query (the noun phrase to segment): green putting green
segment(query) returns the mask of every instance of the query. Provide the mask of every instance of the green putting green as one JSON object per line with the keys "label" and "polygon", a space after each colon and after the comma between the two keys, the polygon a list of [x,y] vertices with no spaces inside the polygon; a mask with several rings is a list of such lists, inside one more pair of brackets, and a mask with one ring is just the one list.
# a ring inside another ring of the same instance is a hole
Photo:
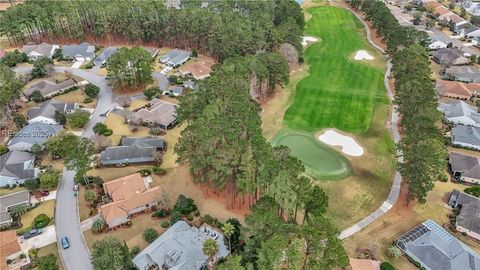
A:
{"label": "green putting green", "polygon": [[[313,132],[325,128],[336,128],[347,132],[360,133],[366,131],[370,126],[374,104],[387,103],[383,81],[383,56],[370,46],[365,37],[363,24],[350,12],[342,8],[330,6],[321,6],[306,9],[312,16],[308,22],[305,33],[310,36],[319,37],[320,42],[312,44],[305,52],[305,59],[309,67],[309,75],[297,84],[293,102],[287,110],[284,119],[286,126],[290,129],[301,130]],[[356,61],[351,58],[357,50],[366,50],[376,58],[373,62]],[[378,63],[376,67],[371,63]]]}
{"label": "green putting green", "polygon": [[313,134],[310,134],[301,132],[284,130],[280,132],[273,138],[272,143],[275,146],[283,145],[288,147],[292,150],[292,155],[301,160],[305,167],[307,174],[315,178],[329,180],[341,179],[350,175],[351,171],[350,165],[347,159],[339,153],[316,139]]}

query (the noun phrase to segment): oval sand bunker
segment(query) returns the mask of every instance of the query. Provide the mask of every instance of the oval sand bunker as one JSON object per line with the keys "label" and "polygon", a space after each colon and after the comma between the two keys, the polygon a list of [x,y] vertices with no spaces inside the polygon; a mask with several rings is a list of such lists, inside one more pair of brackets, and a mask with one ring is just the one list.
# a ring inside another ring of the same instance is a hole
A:
{"label": "oval sand bunker", "polygon": [[362,50],[358,50],[360,51],[357,51],[354,57],[355,60],[374,60],[374,57],[367,52],[368,51]]}
{"label": "oval sand bunker", "polygon": [[342,152],[348,155],[353,156],[362,156],[364,152],[363,148],[352,138],[348,136],[343,135],[333,130],[328,130],[318,137],[320,141],[328,145],[337,146],[342,146]]}
{"label": "oval sand bunker", "polygon": [[306,36],[302,37],[301,45],[302,44],[303,46],[307,46],[309,42],[310,43],[317,42],[318,40],[317,38],[309,36]]}

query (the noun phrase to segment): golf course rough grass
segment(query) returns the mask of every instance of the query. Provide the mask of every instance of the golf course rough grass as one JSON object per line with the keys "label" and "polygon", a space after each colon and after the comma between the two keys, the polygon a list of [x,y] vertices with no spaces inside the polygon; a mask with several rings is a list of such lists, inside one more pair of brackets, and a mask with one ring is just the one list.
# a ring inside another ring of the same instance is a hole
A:
{"label": "golf course rough grass", "polygon": [[322,143],[312,134],[306,132],[302,132],[287,130],[282,130],[273,138],[272,143],[275,146],[286,146],[290,148],[293,156],[297,157],[304,164],[307,174],[314,178],[328,180],[336,180],[345,178],[351,174],[351,166],[347,159],[335,150]]}
{"label": "golf course rough grass", "polygon": [[309,75],[297,84],[294,98],[284,117],[285,123],[289,129],[313,132],[326,128],[333,128],[352,133],[361,133],[367,130],[370,126],[374,104],[380,103],[387,104],[383,79],[383,70],[358,61],[351,60],[349,56],[362,49],[374,53],[375,58],[383,56],[373,49],[365,38],[364,25],[350,12],[341,8],[332,6],[321,6],[306,9],[312,16],[307,24],[305,35],[317,37],[322,41],[313,44],[305,51],[305,61],[309,66]]}

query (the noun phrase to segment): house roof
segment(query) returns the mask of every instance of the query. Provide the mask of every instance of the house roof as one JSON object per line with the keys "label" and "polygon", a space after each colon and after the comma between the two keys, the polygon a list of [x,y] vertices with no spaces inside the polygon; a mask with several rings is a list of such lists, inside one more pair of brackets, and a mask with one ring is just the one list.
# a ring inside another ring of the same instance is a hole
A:
{"label": "house roof", "polygon": [[13,193],[2,196],[0,196],[0,213],[2,213],[7,212],[9,207],[16,205],[18,205],[24,203],[29,203],[30,199],[30,195],[28,191],[26,190],[25,190]]}
{"label": "house roof", "polygon": [[21,249],[15,230],[7,230],[9,231],[4,231],[0,232],[0,258],[1,262],[0,263],[1,269],[9,269],[7,265],[6,264],[6,257],[10,256],[17,253],[21,251]]}
{"label": "house roof", "polygon": [[36,122],[25,126],[18,132],[15,135],[8,144],[8,147],[19,143],[24,143],[30,145],[36,144],[41,145],[49,138],[58,133],[62,129],[62,125],[52,125],[41,123]]}
{"label": "house roof", "polygon": [[181,61],[185,59],[186,58],[191,56],[191,52],[183,50],[177,49],[172,49],[167,53],[161,56],[160,57],[160,61],[163,62],[170,62],[174,65],[177,65],[182,63]]}
{"label": "house roof", "polygon": [[27,55],[33,52],[46,56],[51,54],[53,49],[53,46],[57,46],[55,45],[44,43],[42,43],[38,45],[24,45],[20,51],[27,54]]}
{"label": "house roof", "polygon": [[142,206],[158,201],[158,193],[159,187],[149,188],[139,172],[132,175],[127,176],[111,181],[104,183],[103,186],[106,193],[112,198],[113,202],[106,204],[100,206],[100,212],[109,226],[115,220],[119,218],[127,218],[130,211]]}
{"label": "house roof", "polygon": [[27,114],[30,120],[31,119],[40,116],[46,117],[47,118],[54,119],[55,113],[57,110],[63,113],[65,113],[74,109],[76,104],[74,103],[66,103],[60,102],[52,99],[45,102],[44,102],[37,107],[34,107],[28,110]]}
{"label": "house roof", "polygon": [[380,261],[364,259],[359,259],[349,258],[349,260],[350,270],[380,270]]}
{"label": "house roof", "polygon": [[456,225],[464,228],[474,232],[480,234],[480,198],[467,194],[463,192],[459,192],[456,199],[456,203],[455,208],[458,204],[462,206],[460,212],[456,218]]}
{"label": "house roof", "polygon": [[144,192],[148,188],[140,173],[136,173],[131,175],[130,175],[111,181],[104,183],[103,187],[105,191],[114,201],[123,200],[127,200],[133,197],[135,194]]}
{"label": "house roof", "polygon": [[480,129],[479,127],[469,126],[459,124],[452,128],[451,132],[452,136],[452,142],[455,143],[461,143],[473,145],[478,146],[480,146]]}
{"label": "house roof", "polygon": [[142,48],[146,50],[146,51],[150,53],[151,57],[155,57],[157,55],[158,51],[156,48],[144,48],[146,47]]}
{"label": "house roof", "polygon": [[138,163],[151,162],[155,160],[156,149],[153,147],[140,147],[136,145],[129,146],[115,146],[109,147],[100,153],[100,160],[103,165],[122,164]]}
{"label": "house roof", "polygon": [[215,63],[216,62],[212,59],[208,59],[210,58],[203,57],[202,59],[194,60],[186,64],[179,68],[179,72],[184,75],[188,74],[192,74],[193,77],[197,79],[201,79],[206,77],[210,75],[212,68],[212,67]]}
{"label": "house roof", "polygon": [[441,5],[437,7],[436,7],[433,13],[434,14],[439,14],[437,15],[442,16],[452,13],[449,9],[442,5]]}
{"label": "house roof", "polygon": [[446,69],[445,73],[451,76],[456,77],[460,80],[463,80],[471,82],[480,83],[480,69],[476,67],[472,66],[453,66]]}
{"label": "house roof", "polygon": [[23,91],[23,92],[26,96],[30,96],[32,95],[34,91],[38,91],[43,95],[41,96],[46,96],[57,91],[67,89],[76,86],[76,82],[72,79],[68,79],[68,80],[58,83],[48,80],[43,80],[36,83],[31,86]]}
{"label": "house roof", "polygon": [[164,126],[168,126],[177,120],[176,111],[177,105],[165,101],[160,99],[154,99],[149,102],[151,108],[144,108],[136,112],[132,115],[131,120],[135,122],[140,122],[140,121],[156,123]]}
{"label": "house roof", "polygon": [[163,149],[165,146],[165,141],[161,138],[151,136],[147,136],[145,137],[126,137],[122,138],[121,143],[122,146],[127,146],[136,145],[140,147],[154,147],[157,149]]}
{"label": "house roof", "polygon": [[[132,260],[135,265],[138,269],[146,269],[150,266],[155,265],[160,266],[160,270],[164,264],[168,269],[177,270],[199,270],[204,266],[208,258],[202,251],[203,246],[203,242],[207,240],[210,236],[207,235],[207,229],[210,233],[213,230],[209,227],[204,227],[198,228],[189,226],[185,221],[178,221],[167,230],[136,256]],[[227,257],[228,253],[221,234],[215,231],[215,233],[219,236],[216,240],[220,249],[215,257],[219,258]]]}
{"label": "house roof", "polygon": [[480,83],[464,83],[456,81],[440,80],[436,80],[437,89],[441,95],[446,96],[451,96],[453,95],[458,96],[462,96],[468,99],[469,98],[476,92],[480,92]]}
{"label": "house roof", "polygon": [[396,240],[396,245],[410,257],[419,262],[425,269],[438,270],[454,270],[458,269],[467,270],[476,270],[480,269],[480,258],[478,254],[449,233],[443,228],[431,220],[428,220],[412,229]]}
{"label": "house roof", "polygon": [[460,172],[463,176],[476,179],[480,179],[480,158],[453,152],[449,153],[449,159],[451,167],[452,167],[452,171],[456,172]]}
{"label": "house roof", "polygon": [[464,56],[464,52],[457,48],[443,48],[438,50],[433,54],[433,56],[434,60],[439,63],[448,64],[446,65],[459,64],[468,64],[470,60]]}
{"label": "house roof", "polygon": [[25,162],[34,160],[33,154],[27,152],[19,151],[10,151],[0,156],[0,175],[10,177],[17,179],[30,179],[35,177],[36,172],[36,168],[25,168]]}
{"label": "house roof", "polygon": [[455,100],[456,101],[451,101],[447,103],[441,103],[438,108],[444,115],[445,118],[451,122],[463,122],[463,124],[467,124],[471,125],[480,124],[480,114],[476,107],[470,105],[463,101]]}
{"label": "house roof", "polygon": [[95,58],[94,61],[96,65],[101,64],[104,62],[119,49],[115,47],[108,47],[103,50],[102,53]]}
{"label": "house roof", "polygon": [[64,58],[67,58],[72,57],[70,58],[77,57],[94,58],[95,56],[95,46],[92,45],[88,43],[84,42],[85,43],[70,45],[64,45],[62,49],[62,53]]}

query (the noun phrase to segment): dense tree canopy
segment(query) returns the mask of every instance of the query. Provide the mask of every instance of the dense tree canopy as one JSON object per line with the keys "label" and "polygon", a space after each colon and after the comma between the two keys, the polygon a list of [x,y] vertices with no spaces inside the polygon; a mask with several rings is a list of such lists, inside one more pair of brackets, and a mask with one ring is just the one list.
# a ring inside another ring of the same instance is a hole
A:
{"label": "dense tree canopy", "polygon": [[112,56],[108,58],[106,65],[107,71],[107,79],[110,85],[115,88],[130,87],[141,85],[143,85],[152,81],[153,63],[154,60],[146,50],[140,47],[136,47],[132,48],[122,48],[116,51]]}
{"label": "dense tree canopy", "polygon": [[180,9],[167,7],[166,1],[153,0],[143,1],[131,1],[123,0],[106,2],[101,0],[62,1],[58,2],[39,0],[13,6],[2,13],[0,19],[0,34],[6,35],[11,42],[23,42],[45,38],[52,41],[62,38],[76,39],[82,41],[88,36],[92,36],[96,39],[111,41],[120,40],[138,44],[140,42],[162,46],[198,49],[222,61],[228,57],[251,54],[264,50],[268,50],[286,42],[293,44],[300,52],[301,48],[300,39],[305,23],[300,6],[293,0],[273,1],[250,1],[246,0],[226,1],[211,1],[205,6],[202,1],[181,1]]}
{"label": "dense tree canopy", "polygon": [[3,118],[11,115],[11,111],[12,111],[10,107],[11,103],[14,99],[19,97],[21,89],[24,85],[24,83],[16,78],[15,72],[11,70],[5,65],[0,63],[0,85],[1,89],[0,94],[0,117]]}

